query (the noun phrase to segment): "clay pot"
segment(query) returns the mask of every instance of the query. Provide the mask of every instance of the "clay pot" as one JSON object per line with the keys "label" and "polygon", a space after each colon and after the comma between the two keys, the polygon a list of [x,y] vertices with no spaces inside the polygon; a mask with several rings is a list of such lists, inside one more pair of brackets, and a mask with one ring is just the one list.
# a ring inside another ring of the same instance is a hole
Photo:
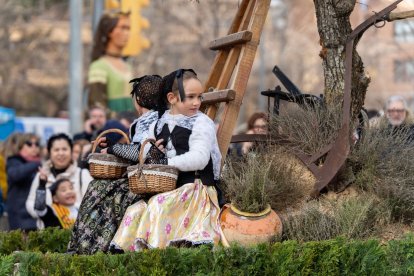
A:
{"label": "clay pot", "polygon": [[239,210],[232,205],[224,205],[220,217],[220,223],[223,236],[222,241],[223,245],[227,246],[231,243],[235,242],[245,246],[247,246],[272,241],[270,240],[280,238],[282,233],[282,223],[280,218],[269,206],[263,211],[256,214],[243,212]]}

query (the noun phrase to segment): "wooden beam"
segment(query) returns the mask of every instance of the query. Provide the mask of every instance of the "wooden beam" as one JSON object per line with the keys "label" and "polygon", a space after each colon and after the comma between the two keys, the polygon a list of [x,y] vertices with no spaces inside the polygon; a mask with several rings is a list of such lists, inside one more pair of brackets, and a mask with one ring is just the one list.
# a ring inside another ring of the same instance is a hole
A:
{"label": "wooden beam", "polygon": [[[235,66],[239,60],[242,45],[239,45],[231,49],[230,52],[224,65],[223,68],[222,74],[220,75],[219,79],[215,88],[220,90],[225,88],[228,87],[228,84],[233,74]],[[215,118],[218,110],[218,106],[216,105],[210,105],[206,113],[210,118]]]}
{"label": "wooden beam", "polygon": [[218,135],[219,147],[224,161],[229,146],[235,125],[237,121],[238,115],[252,67],[257,48],[259,44],[260,37],[270,4],[270,0],[261,0],[256,2],[255,9],[253,13],[252,20],[247,29],[253,32],[253,36],[251,41],[242,45],[239,60],[244,61],[237,63],[235,70],[235,76],[230,87],[237,91],[236,98],[227,104],[226,105],[222,115],[224,120],[220,122],[217,137]]}
{"label": "wooden beam", "polygon": [[232,47],[232,46],[245,43],[251,40],[252,36],[252,32],[246,30],[244,31],[243,31],[228,35],[224,37],[213,40],[210,44],[209,48],[212,50],[219,50],[225,48]]}
{"label": "wooden beam", "polygon": [[228,102],[235,99],[236,92],[235,91],[230,89],[226,89],[226,90],[215,91],[211,92],[207,92],[202,94],[203,98],[202,104],[210,104],[222,102]]}
{"label": "wooden beam", "polygon": [[236,135],[233,135],[231,139],[231,143],[250,142],[263,142],[268,141],[270,140],[270,136],[265,134],[240,134]]}

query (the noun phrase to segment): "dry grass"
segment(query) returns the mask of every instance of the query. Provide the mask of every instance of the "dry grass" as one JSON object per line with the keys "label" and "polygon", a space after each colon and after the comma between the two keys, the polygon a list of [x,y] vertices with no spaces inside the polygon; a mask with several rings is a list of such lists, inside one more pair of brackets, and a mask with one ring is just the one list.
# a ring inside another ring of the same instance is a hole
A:
{"label": "dry grass", "polygon": [[376,194],[379,197],[388,202],[389,207],[392,211],[392,216],[395,221],[403,221],[410,222],[414,221],[414,143],[409,139],[412,132],[411,128],[403,128],[397,131],[392,132],[386,128],[380,128],[378,129],[369,129],[365,137],[353,151],[350,156],[350,160],[355,172],[356,178],[355,184],[362,189],[368,192]]}
{"label": "dry grass", "polygon": [[270,187],[270,181],[269,174],[271,167],[271,162],[268,162],[266,156],[261,155],[250,154],[245,159],[231,162],[228,162],[223,172],[224,189],[231,201],[231,203],[241,210],[247,212],[256,213],[265,209],[269,201],[268,195],[268,191]]}
{"label": "dry grass", "polygon": [[275,211],[284,210],[287,208],[293,208],[305,199],[313,186],[315,180],[309,171],[293,156],[281,147],[269,146],[267,150],[249,154],[243,159],[228,161],[223,173],[224,190],[231,202],[244,211],[255,212],[263,208],[269,203]]}
{"label": "dry grass", "polygon": [[289,107],[285,112],[279,116],[275,116],[271,119],[270,126],[270,134],[282,135],[291,142],[289,147],[294,150],[298,150],[304,153],[311,154],[316,152],[333,141],[336,137],[341,124],[340,112],[334,108],[325,108],[317,105],[315,108],[309,106],[299,107],[295,105]]}
{"label": "dry grass", "polygon": [[347,163],[353,170],[355,181],[351,185],[357,189],[356,195],[343,198],[330,198],[323,196],[317,201],[305,201],[316,180],[307,169],[292,153],[298,151],[309,154],[315,153],[335,139],[341,123],[339,112],[333,109],[329,110],[318,107],[316,109],[291,107],[284,115],[272,118],[270,125],[271,134],[280,134],[291,143],[283,147],[273,145],[272,141],[243,161],[227,166],[227,191],[233,203],[245,205],[241,208],[263,205],[268,201],[274,210],[282,215],[284,227],[284,238],[305,241],[330,239],[339,236],[350,238],[365,238],[375,236],[388,238],[394,235],[393,225],[403,226],[394,234],[399,235],[410,228],[409,224],[414,222],[414,142],[411,138],[414,129],[408,128],[392,131],[384,127],[366,130],[364,138],[353,147]]}
{"label": "dry grass", "polygon": [[299,212],[292,214],[283,217],[284,233],[284,238],[289,239],[302,241],[321,240],[331,239],[340,236],[344,236],[348,238],[366,238],[379,233],[384,226],[389,224],[390,218],[390,213],[386,204],[374,196],[369,194],[362,194],[357,196],[336,200],[326,198],[322,198],[318,201],[313,201],[305,203]]}

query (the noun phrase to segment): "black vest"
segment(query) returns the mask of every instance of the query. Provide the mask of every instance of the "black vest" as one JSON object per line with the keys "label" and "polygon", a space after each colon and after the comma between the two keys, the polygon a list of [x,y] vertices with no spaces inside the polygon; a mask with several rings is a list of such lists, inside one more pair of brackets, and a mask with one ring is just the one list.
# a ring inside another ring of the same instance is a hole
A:
{"label": "black vest", "polygon": [[[180,155],[185,153],[189,151],[189,138],[192,132],[191,130],[179,126],[175,126],[172,132],[169,131],[168,124],[165,124],[159,134],[155,134],[157,140],[163,139],[163,146],[166,148],[168,142],[170,140],[176,151],[176,155]],[[203,170],[199,171],[192,171],[184,172],[180,171],[178,176],[177,183],[177,188],[187,183],[194,183],[196,178],[200,178],[203,184],[207,186],[214,186],[215,182],[214,179],[213,164],[211,156],[210,157],[209,162]],[[154,131],[158,128],[156,124]]]}

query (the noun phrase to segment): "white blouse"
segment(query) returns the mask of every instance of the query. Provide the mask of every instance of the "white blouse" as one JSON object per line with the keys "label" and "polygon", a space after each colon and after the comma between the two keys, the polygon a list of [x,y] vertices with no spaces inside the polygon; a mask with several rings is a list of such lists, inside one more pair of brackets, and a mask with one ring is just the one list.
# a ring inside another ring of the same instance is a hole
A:
{"label": "white blouse", "polygon": [[[174,166],[181,171],[194,171],[204,169],[211,157],[213,162],[214,179],[218,180],[220,176],[221,156],[217,140],[214,122],[206,115],[204,113],[200,112],[190,117],[181,114],[173,115],[167,110],[164,114],[158,121],[156,133],[159,134],[166,123],[168,126],[171,133],[176,126],[178,126],[191,130],[192,132],[189,138],[189,151],[178,156],[170,139],[166,146],[166,155],[168,159],[168,165]],[[154,130],[156,122],[150,125],[149,134],[150,138],[154,138]]]}

